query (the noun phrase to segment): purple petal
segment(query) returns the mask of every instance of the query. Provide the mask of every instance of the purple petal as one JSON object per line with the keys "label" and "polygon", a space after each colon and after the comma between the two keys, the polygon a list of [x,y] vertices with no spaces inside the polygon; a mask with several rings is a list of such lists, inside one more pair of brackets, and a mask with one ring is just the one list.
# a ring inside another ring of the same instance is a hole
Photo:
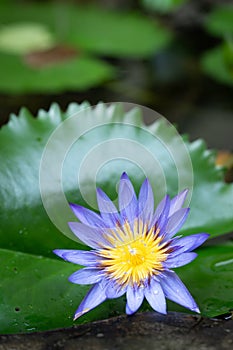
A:
{"label": "purple petal", "polygon": [[145,296],[147,300],[151,306],[154,310],[163,314],[166,314],[166,302],[163,290],[162,289],[160,283],[152,279],[150,284],[151,285],[147,287],[145,291]]}
{"label": "purple petal", "polygon": [[89,266],[92,267],[96,266],[97,262],[96,260],[97,260],[96,254],[93,252],[81,250],[69,250],[57,249],[53,251],[53,252],[60,257],[65,260],[73,263],[85,266]]}
{"label": "purple petal", "polygon": [[106,296],[108,299],[112,299],[120,297],[125,293],[125,288],[120,288],[119,286],[112,282],[110,282],[107,286],[105,291],[106,295]]}
{"label": "purple petal", "polygon": [[68,222],[69,226],[73,233],[84,243],[89,246],[93,248],[100,248],[101,245],[105,245],[106,243],[102,235],[101,230],[96,228],[92,228],[84,224],[77,222]]}
{"label": "purple petal", "polygon": [[128,314],[132,314],[136,312],[138,310],[142,303],[144,298],[144,289],[142,288],[134,288],[130,286],[127,288],[127,292],[126,294],[127,298],[126,313]]}
{"label": "purple petal", "polygon": [[169,197],[167,194],[160,202],[157,207],[154,214],[153,219],[153,224],[155,224],[156,223],[163,212],[166,206],[169,199]]}
{"label": "purple petal", "polygon": [[70,206],[72,210],[78,219],[84,224],[94,227],[106,227],[102,218],[96,213],[90,210],[79,205],[73,204],[71,202]]}
{"label": "purple petal", "polygon": [[171,202],[169,216],[171,216],[175,212],[182,208],[183,205],[189,190],[187,189],[185,189],[172,199]]}
{"label": "purple petal", "polygon": [[155,225],[162,231],[167,222],[167,218],[169,213],[170,207],[170,198],[167,194],[159,204],[156,209],[155,213],[152,220],[152,225]]}
{"label": "purple petal", "polygon": [[89,291],[79,306],[74,316],[74,320],[75,320],[81,316],[97,306],[106,300],[105,289],[104,289],[102,284],[100,283],[96,284],[89,290]]}
{"label": "purple petal", "polygon": [[154,210],[154,194],[148,179],[146,179],[143,183],[140,190],[139,194],[138,205],[138,212],[139,218],[141,218],[143,222],[148,224],[149,227],[150,225]]}
{"label": "purple petal", "polygon": [[93,268],[84,268],[75,272],[69,277],[69,281],[76,284],[93,284],[99,282],[104,276],[104,274],[102,270],[100,270]]}
{"label": "purple petal", "polygon": [[189,253],[184,253],[182,254],[168,259],[164,264],[166,268],[174,268],[183,266],[193,261],[197,256],[197,254],[193,252]]}
{"label": "purple petal", "polygon": [[107,195],[99,188],[97,190],[97,199],[98,205],[100,212],[100,214],[106,224],[109,228],[113,228],[117,225],[116,224],[121,222],[120,216],[117,209],[113,203]]}
{"label": "purple petal", "polygon": [[126,173],[123,173],[120,180],[119,187],[118,195],[119,207],[121,215],[124,221],[128,221],[129,223],[133,224],[135,219],[137,216],[137,199],[133,186]]}
{"label": "purple petal", "polygon": [[198,307],[196,303],[191,295],[183,283],[176,274],[172,271],[167,271],[163,273],[163,279],[161,276],[160,281],[161,285],[165,295],[167,298],[191,310],[191,311],[200,312]]}
{"label": "purple petal", "polygon": [[174,239],[170,247],[177,247],[171,255],[173,257],[174,257],[184,252],[189,252],[195,249],[205,242],[208,239],[209,235],[210,234],[204,233],[198,233],[200,234],[196,234],[180,238]]}
{"label": "purple petal", "polygon": [[174,213],[172,216],[170,216],[167,222],[166,229],[166,238],[170,238],[174,236],[179,230],[183,225],[186,219],[189,212],[189,208],[182,208]]}

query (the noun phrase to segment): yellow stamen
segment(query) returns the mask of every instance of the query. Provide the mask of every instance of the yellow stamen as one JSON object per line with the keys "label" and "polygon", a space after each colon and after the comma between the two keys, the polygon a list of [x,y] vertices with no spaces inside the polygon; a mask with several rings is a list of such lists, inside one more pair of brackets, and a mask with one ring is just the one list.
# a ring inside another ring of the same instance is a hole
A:
{"label": "yellow stamen", "polygon": [[141,286],[153,276],[163,270],[163,262],[167,259],[168,253],[168,248],[166,243],[162,243],[162,236],[159,236],[159,229],[155,230],[154,228],[149,229],[142,221],[135,220],[133,228],[132,230],[128,222],[105,235],[106,240],[114,246],[112,247],[105,247],[98,252],[100,267],[105,269],[106,273],[120,285],[122,286],[129,285],[134,285]]}

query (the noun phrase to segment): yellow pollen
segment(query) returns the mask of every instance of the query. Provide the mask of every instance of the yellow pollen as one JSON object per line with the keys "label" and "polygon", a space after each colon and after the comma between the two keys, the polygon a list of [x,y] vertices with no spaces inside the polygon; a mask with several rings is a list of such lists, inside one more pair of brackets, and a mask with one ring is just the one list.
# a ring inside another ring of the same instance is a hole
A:
{"label": "yellow pollen", "polygon": [[105,247],[98,252],[100,267],[103,268],[110,278],[114,279],[120,286],[131,285],[136,285],[141,286],[154,275],[163,270],[163,262],[167,259],[168,253],[168,248],[166,243],[162,243],[162,238],[159,234],[158,228],[155,233],[153,227],[148,231],[148,227],[138,220],[135,220],[133,228],[132,230],[128,222],[125,223],[123,227],[119,227],[105,235],[105,239],[111,243],[114,247]]}

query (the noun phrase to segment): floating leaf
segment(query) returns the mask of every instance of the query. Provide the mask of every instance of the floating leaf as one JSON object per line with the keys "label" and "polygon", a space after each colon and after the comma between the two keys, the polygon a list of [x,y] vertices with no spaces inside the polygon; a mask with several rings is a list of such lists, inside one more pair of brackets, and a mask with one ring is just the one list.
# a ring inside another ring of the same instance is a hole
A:
{"label": "floating leaf", "polygon": [[80,56],[76,58],[72,58],[67,60],[46,65],[42,67],[34,68],[30,66],[24,61],[22,57],[4,54],[0,54],[0,67],[1,72],[0,91],[11,93],[26,93],[39,92],[50,93],[61,92],[65,90],[84,90],[102,83],[110,78],[114,75],[114,69],[108,64],[94,58]]}
{"label": "floating leaf", "polygon": [[178,8],[188,0],[141,0],[142,3],[144,7],[148,8],[146,9],[157,11],[163,13],[167,13],[173,11]]}
{"label": "floating leaf", "polygon": [[55,45],[55,41],[53,37],[49,31],[43,26],[39,24],[29,23],[20,23],[18,24],[13,24],[3,27],[0,31],[0,50],[7,53],[18,54],[26,54],[26,53],[38,50],[42,50],[50,48]]}
{"label": "floating leaf", "polygon": [[212,34],[219,36],[225,37],[233,35],[233,6],[231,5],[223,5],[216,8],[207,15],[205,21],[205,26],[208,31]]}
{"label": "floating leaf", "polygon": [[232,86],[233,84],[233,49],[231,52],[231,57],[229,57],[229,52],[226,52],[226,45],[222,45],[217,47],[206,52],[203,56],[201,60],[201,64],[204,71],[213,78],[218,81]]}
{"label": "floating leaf", "polygon": [[233,284],[233,243],[224,244],[226,245],[215,246],[203,248],[198,251],[198,258],[190,265],[185,266],[176,270],[183,281],[187,281],[186,284],[190,289],[198,302],[203,316],[212,317],[229,312],[233,307],[233,300],[232,296]]}
{"label": "floating leaf", "polygon": [[[89,288],[89,286],[78,287],[68,282],[67,278],[73,272],[77,270],[77,265],[69,264],[53,259],[0,249],[1,266],[0,267],[1,278],[0,285],[0,298],[1,302],[0,311],[0,333],[14,333],[40,331],[71,326],[73,325],[73,314]],[[83,317],[82,322],[96,320],[106,318],[123,312],[123,300],[118,299],[104,303],[101,307],[89,313],[88,317]]]}
{"label": "floating leaf", "polygon": [[131,56],[144,57],[152,54],[169,43],[171,39],[171,35],[169,31],[165,29],[155,21],[151,21],[146,17],[139,13],[133,13],[110,11],[99,7],[87,6],[73,6],[69,4],[32,4],[24,4],[23,8],[19,4],[0,6],[0,23],[11,24],[9,23],[30,22],[40,23],[48,27],[56,38],[57,42],[61,44],[69,44],[79,49],[104,55],[119,56]]}
{"label": "floating leaf", "polygon": [[[107,55],[117,57],[128,56],[141,58],[150,56],[168,44],[171,39],[171,34],[158,23],[138,13],[114,12],[95,7],[77,6],[69,4],[35,4],[24,4],[24,6],[15,3],[13,4],[0,4],[0,23],[4,24],[0,29],[0,51],[2,47],[0,55],[0,72],[1,76],[0,91],[9,93],[56,92],[67,90],[84,90],[102,83],[114,76],[112,67],[104,61],[96,58],[91,58],[89,54]],[[76,51],[76,56],[61,62],[59,55],[39,68],[31,65],[26,57],[22,58],[13,55],[9,55],[5,53],[33,53],[33,50],[46,49],[40,45],[51,45],[53,41],[59,47],[67,47]],[[51,40],[45,39],[45,29],[51,36]],[[33,42],[30,40],[33,33]],[[2,34],[2,46],[1,43],[1,32]],[[25,29],[27,34],[25,37]]]}
{"label": "floating leaf", "polygon": [[[73,325],[72,317],[74,312],[88,290],[89,286],[78,285],[69,283],[67,279],[69,275],[78,269],[77,265],[39,256],[0,249],[1,265],[0,298],[1,302],[0,311],[0,333],[13,333],[49,330]],[[210,247],[199,250],[198,258],[190,265],[176,270],[179,275],[192,293],[199,305],[203,316],[212,317],[228,312],[233,306],[232,296],[233,280],[232,263],[233,265],[232,244],[222,246]],[[83,323],[111,317],[125,312],[125,297],[118,299],[108,300],[81,318],[75,323]],[[168,303],[168,310],[189,312],[185,309],[180,307],[176,304]],[[145,302],[141,310],[147,310],[149,305]]]}
{"label": "floating leaf", "polygon": [[[21,110],[19,117],[12,116],[10,122],[0,130],[0,162],[1,166],[0,179],[1,186],[0,241],[1,276],[0,289],[0,332],[17,332],[49,329],[72,325],[71,317],[88,288],[82,286],[73,285],[67,281],[68,276],[75,270],[77,266],[58,260],[51,251],[56,248],[66,248],[83,249],[83,245],[66,237],[57,227],[67,230],[66,235],[72,235],[68,231],[67,221],[75,220],[68,206],[60,206],[60,198],[56,190],[60,180],[67,200],[83,204],[95,205],[95,181],[114,199],[116,195],[116,186],[120,175],[124,170],[128,172],[136,188],[140,187],[145,172],[154,187],[157,203],[161,198],[165,189],[173,196],[177,193],[180,179],[183,185],[191,180],[187,155],[191,157],[194,177],[194,184],[190,216],[183,230],[184,234],[203,231],[210,232],[212,237],[231,231],[233,227],[232,207],[233,185],[223,183],[223,171],[216,167],[214,154],[206,149],[202,140],[191,143],[184,141],[185,153],[181,147],[183,142],[173,126],[167,124],[166,120],[158,119],[152,126],[145,126],[142,122],[139,108],[131,109],[126,113],[120,103],[106,107],[103,103],[90,110],[88,102],[80,105],[72,104],[64,114],[55,103],[48,112],[41,110],[35,120],[25,108]],[[200,250],[200,257],[186,268],[179,269],[178,273],[199,303],[205,315],[212,316],[226,311],[232,304],[229,294],[232,289],[232,271],[230,262],[232,258],[232,244],[223,248],[216,247]],[[80,319],[81,322],[108,317],[124,310],[124,298],[104,303],[100,306]],[[55,210],[55,221],[51,222],[45,210]],[[52,207],[48,208],[44,195],[46,189]],[[52,157],[45,161],[47,150]],[[59,171],[59,161],[63,164]],[[167,183],[164,187],[163,176]]]}
{"label": "floating leaf", "polygon": [[[75,242],[67,239],[49,220],[41,200],[40,186],[45,185],[54,210],[58,221],[68,236],[69,234],[67,223],[74,218],[66,202],[60,206],[60,191],[56,186],[61,182],[68,200],[95,207],[96,205],[95,192],[96,180],[98,186],[103,188],[112,198],[116,198],[116,186],[122,172],[126,170],[131,177],[135,187],[138,188],[147,174],[154,188],[157,204],[167,191],[173,197],[183,187],[192,186],[192,176],[194,176],[194,186],[190,205],[191,212],[182,232],[186,234],[202,231],[210,232],[212,237],[231,231],[233,227],[233,185],[223,183],[223,171],[215,166],[215,155],[205,149],[204,143],[200,140],[193,143],[183,142],[175,128],[160,119],[149,127],[142,124],[140,111],[136,108],[125,113],[120,103],[107,107],[102,103],[92,110],[85,103],[80,105],[71,104],[66,113],[62,113],[57,105],[52,105],[48,113],[42,110],[35,120],[26,109],[22,109],[18,118],[13,115],[8,125],[3,127],[0,133],[0,162],[1,166],[0,181],[1,185],[0,198],[2,205],[1,215],[0,242],[2,248],[12,249],[35,254],[51,255],[51,250],[55,248],[75,246]],[[58,129],[58,139],[54,139],[49,160],[41,165],[44,170],[39,181],[40,162],[50,135],[61,124],[62,128]],[[74,114],[74,119],[68,117]],[[68,124],[62,124],[65,119]],[[84,114],[77,113],[84,110]]]}
{"label": "floating leaf", "polygon": [[171,33],[155,21],[151,22],[148,18],[136,13],[126,13],[107,11],[96,8],[80,8],[78,11],[80,17],[73,20],[73,27],[67,35],[67,40],[69,44],[95,53],[119,57],[146,57],[151,55],[160,50],[165,46],[169,44],[171,40]]}

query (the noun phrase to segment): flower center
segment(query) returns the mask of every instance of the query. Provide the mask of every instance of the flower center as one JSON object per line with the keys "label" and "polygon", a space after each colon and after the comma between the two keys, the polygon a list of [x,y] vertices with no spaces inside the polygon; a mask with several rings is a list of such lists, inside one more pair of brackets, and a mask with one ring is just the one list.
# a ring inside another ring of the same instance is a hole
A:
{"label": "flower center", "polygon": [[163,262],[167,259],[168,251],[168,247],[167,243],[162,243],[162,236],[159,236],[159,229],[155,233],[152,227],[149,231],[146,225],[136,220],[132,230],[127,221],[123,227],[117,227],[115,231],[112,231],[104,237],[111,243],[111,247],[105,247],[98,252],[100,258],[100,267],[102,267],[109,277],[115,280],[120,286],[131,285],[144,286],[152,276],[157,274],[163,270]]}

